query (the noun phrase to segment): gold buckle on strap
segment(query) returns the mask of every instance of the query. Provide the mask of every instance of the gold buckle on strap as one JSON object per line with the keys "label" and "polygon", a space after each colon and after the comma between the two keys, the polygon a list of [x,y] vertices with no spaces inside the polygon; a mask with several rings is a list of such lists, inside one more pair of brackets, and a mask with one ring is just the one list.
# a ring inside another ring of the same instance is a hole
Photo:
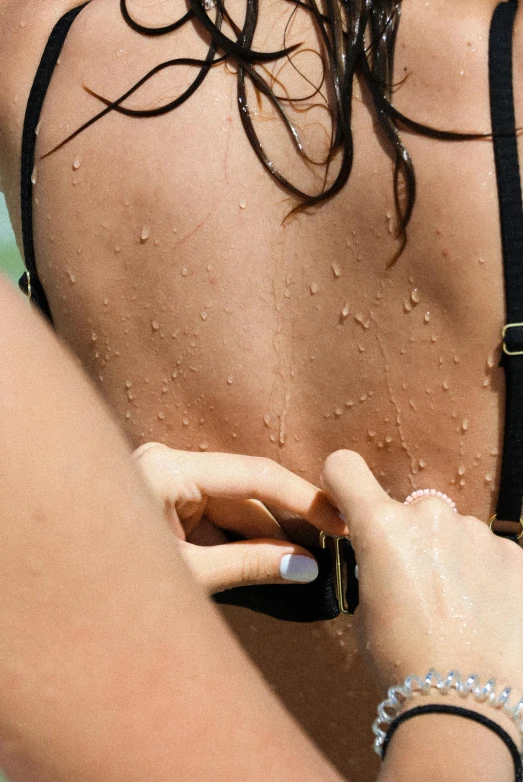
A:
{"label": "gold buckle on strap", "polygon": [[341,613],[352,615],[349,611],[345,596],[345,588],[343,580],[342,555],[341,552],[341,541],[345,540],[350,541],[349,536],[337,536],[329,535],[322,531],[320,533],[320,545],[322,549],[327,549],[327,538],[331,538],[334,542],[335,562],[335,590],[337,599]]}
{"label": "gold buckle on strap", "polygon": [[509,329],[519,327],[523,327],[523,321],[518,323],[510,323],[505,325],[502,330],[502,346],[503,352],[507,355],[512,356],[523,355],[523,350],[515,351],[509,351],[506,346],[505,342],[505,338],[506,334]]}
{"label": "gold buckle on strap", "polygon": [[[521,517],[519,521],[520,527],[521,525],[521,530],[519,534],[517,536],[516,540],[518,540],[523,537],[523,517]],[[493,532],[492,527],[493,523],[497,520],[497,514],[493,514],[489,520],[489,527]],[[509,522],[512,523],[519,523],[517,522]]]}

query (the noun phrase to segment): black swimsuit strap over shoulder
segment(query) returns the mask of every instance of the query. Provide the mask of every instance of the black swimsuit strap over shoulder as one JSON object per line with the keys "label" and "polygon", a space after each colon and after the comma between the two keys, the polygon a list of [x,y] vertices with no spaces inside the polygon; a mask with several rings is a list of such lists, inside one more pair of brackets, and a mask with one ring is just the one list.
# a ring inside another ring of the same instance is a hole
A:
{"label": "black swimsuit strap over shoulder", "polygon": [[502,333],[503,343],[502,364],[505,370],[506,384],[504,439],[496,519],[514,523],[506,525],[496,533],[514,539],[522,531],[521,518],[523,490],[523,238],[523,211],[513,94],[512,58],[514,20],[517,9],[517,0],[509,0],[498,5],[493,15],[489,43],[489,80],[492,126],[498,193],[503,258],[506,307],[506,324]]}
{"label": "black swimsuit strap over shoulder", "polygon": [[35,169],[35,151],[38,125],[43,105],[52,76],[70,28],[77,16],[88,3],[84,4],[72,10],[62,17],[53,29],[42,57],[32,86],[27,105],[23,128],[21,162],[21,218],[25,264],[26,270],[19,283],[21,288],[52,323],[52,318],[48,302],[37,273],[33,231],[33,173]]}

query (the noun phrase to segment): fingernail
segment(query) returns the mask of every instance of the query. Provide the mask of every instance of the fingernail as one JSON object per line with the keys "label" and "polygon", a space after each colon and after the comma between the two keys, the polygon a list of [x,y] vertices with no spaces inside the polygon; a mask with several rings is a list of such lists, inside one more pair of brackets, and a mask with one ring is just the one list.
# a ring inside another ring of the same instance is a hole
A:
{"label": "fingernail", "polygon": [[291,554],[287,554],[282,557],[280,565],[280,574],[283,579],[287,581],[305,583],[313,581],[317,578],[319,572],[317,563],[313,558],[301,555]]}

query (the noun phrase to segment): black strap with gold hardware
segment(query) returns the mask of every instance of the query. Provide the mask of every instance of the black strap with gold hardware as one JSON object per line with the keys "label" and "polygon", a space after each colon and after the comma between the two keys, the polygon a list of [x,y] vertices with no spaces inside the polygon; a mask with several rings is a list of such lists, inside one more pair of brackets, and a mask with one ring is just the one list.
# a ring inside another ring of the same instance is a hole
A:
{"label": "black strap with gold hardware", "polygon": [[512,42],[514,21],[517,8],[517,0],[509,0],[498,5],[493,14],[489,43],[489,79],[492,126],[498,193],[503,256],[506,305],[506,323],[502,335],[503,344],[502,365],[505,371],[506,389],[504,439],[498,500],[494,532],[507,538],[516,539],[523,529],[521,522],[523,487],[523,211],[517,143],[513,91],[512,64]]}

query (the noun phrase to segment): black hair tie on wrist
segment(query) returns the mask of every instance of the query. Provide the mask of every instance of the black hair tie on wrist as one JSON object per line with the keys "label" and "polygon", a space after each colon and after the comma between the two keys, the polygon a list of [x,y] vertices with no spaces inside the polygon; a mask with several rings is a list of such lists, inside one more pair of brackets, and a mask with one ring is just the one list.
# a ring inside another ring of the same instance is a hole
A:
{"label": "black hair tie on wrist", "polygon": [[515,770],[515,782],[523,782],[522,760],[520,754],[516,745],[509,734],[496,722],[475,711],[455,706],[439,704],[426,704],[406,711],[398,716],[391,724],[388,731],[382,746],[381,756],[383,761],[385,757],[388,746],[393,735],[399,726],[404,722],[414,717],[426,714],[435,713],[449,714],[469,719],[478,723],[489,729],[497,735],[506,745],[513,759]]}

